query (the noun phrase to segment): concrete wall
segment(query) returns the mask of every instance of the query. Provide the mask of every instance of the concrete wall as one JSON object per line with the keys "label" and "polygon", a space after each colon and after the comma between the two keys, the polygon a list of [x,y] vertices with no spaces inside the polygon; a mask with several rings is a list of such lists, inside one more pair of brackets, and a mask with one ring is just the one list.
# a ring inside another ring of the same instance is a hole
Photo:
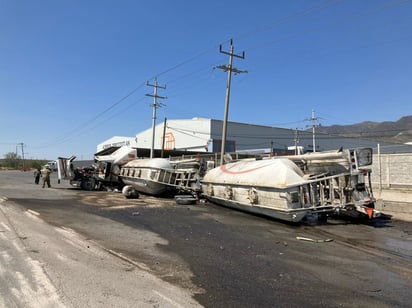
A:
{"label": "concrete wall", "polygon": [[373,158],[372,175],[372,180],[373,186],[383,189],[394,188],[412,189],[412,153],[403,153],[399,154],[374,154]]}
{"label": "concrete wall", "polygon": [[376,208],[386,214],[391,215],[393,219],[408,221],[412,221],[412,153],[402,153],[400,154],[374,154],[373,158],[372,175],[372,185],[374,189],[374,195],[377,199]]}

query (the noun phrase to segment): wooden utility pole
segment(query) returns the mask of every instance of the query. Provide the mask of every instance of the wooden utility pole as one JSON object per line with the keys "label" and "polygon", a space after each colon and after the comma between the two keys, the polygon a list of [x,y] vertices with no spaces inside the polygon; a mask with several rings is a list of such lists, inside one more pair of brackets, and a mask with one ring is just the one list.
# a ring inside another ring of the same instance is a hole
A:
{"label": "wooden utility pole", "polygon": [[295,155],[302,154],[304,153],[300,153],[298,152],[299,136],[299,132],[297,128],[295,130],[295,135],[294,139],[295,149],[294,153]]}
{"label": "wooden utility pole", "polygon": [[158,93],[158,88],[165,89],[166,89],[166,85],[162,86],[159,86],[157,81],[157,77],[155,77],[154,82],[155,80],[154,84],[150,84],[147,80],[147,86],[151,86],[155,89],[153,94],[146,94],[146,96],[150,96],[153,97],[153,107],[152,128],[152,137],[150,153],[150,158],[153,158],[154,154],[155,130],[156,122],[156,112],[158,107],[161,107],[165,105],[157,102],[157,99],[164,99],[167,97],[159,96]]}
{"label": "wooden utility pole", "polygon": [[226,96],[224,115],[223,125],[222,132],[222,136],[221,153],[220,164],[223,165],[224,161],[225,148],[226,144],[227,130],[227,124],[229,108],[230,93],[231,85],[231,80],[232,72],[236,74],[243,73],[247,73],[247,71],[242,71],[232,67],[233,61],[233,57],[244,59],[245,57],[245,52],[243,51],[241,55],[234,54],[233,38],[230,41],[230,51],[228,52],[222,50],[222,45],[220,45],[219,51],[224,54],[229,55],[229,64],[225,65],[217,66],[217,68],[221,69],[228,73]]}
{"label": "wooden utility pole", "polygon": [[164,121],[163,132],[162,144],[161,153],[161,158],[165,157],[164,156],[165,141],[166,129],[167,122],[167,118],[165,117]]}

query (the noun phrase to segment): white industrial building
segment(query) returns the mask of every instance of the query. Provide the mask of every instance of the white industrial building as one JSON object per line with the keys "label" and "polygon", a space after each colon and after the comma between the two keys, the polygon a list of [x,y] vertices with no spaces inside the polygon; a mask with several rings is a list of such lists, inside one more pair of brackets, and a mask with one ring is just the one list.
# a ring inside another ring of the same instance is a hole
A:
{"label": "white industrial building", "polygon": [[137,147],[136,141],[135,137],[115,136],[97,145],[97,152],[101,152],[103,150],[113,147],[119,147],[124,146]]}
{"label": "white industrial building", "polygon": [[[341,148],[368,147],[377,148],[377,142],[375,141],[353,138],[345,138],[315,133],[315,142],[313,142],[313,131],[296,130],[233,122],[228,122],[227,129],[226,147],[225,152],[264,152],[285,153],[288,149],[297,145],[304,148],[304,151],[308,151],[312,152],[314,143],[317,151],[333,150]],[[221,146],[223,121],[219,120],[203,118],[187,119],[167,120],[166,126],[164,122],[158,124],[155,129],[154,148],[158,150],[171,150],[197,152],[221,152]],[[103,142],[97,146],[97,153],[107,148],[115,146],[127,145],[142,149],[150,149],[152,144],[152,138],[153,132],[152,128],[149,128],[137,134],[136,137],[127,137],[115,136]]]}

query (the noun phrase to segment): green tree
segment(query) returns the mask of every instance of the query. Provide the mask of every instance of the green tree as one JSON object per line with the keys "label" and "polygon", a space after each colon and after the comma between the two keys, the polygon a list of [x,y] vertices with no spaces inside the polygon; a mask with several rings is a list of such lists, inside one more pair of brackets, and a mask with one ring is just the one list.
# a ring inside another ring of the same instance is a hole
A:
{"label": "green tree", "polygon": [[4,157],[4,166],[6,167],[17,168],[18,166],[19,160],[22,158],[14,152],[8,152],[10,153],[6,153]]}

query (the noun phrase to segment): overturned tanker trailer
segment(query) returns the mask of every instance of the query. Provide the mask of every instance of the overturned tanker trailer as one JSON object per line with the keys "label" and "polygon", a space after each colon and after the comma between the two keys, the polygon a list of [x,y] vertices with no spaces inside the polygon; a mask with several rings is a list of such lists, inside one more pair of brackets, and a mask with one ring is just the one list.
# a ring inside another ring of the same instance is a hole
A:
{"label": "overturned tanker trailer", "polygon": [[197,159],[177,159],[173,160],[169,158],[146,158],[144,159],[136,159],[129,162],[122,167],[118,176],[126,186],[123,189],[123,193],[126,197],[134,190],[138,192],[155,196],[165,194],[170,194],[174,195],[181,191],[188,191],[195,192],[200,184],[199,179],[202,163]]}
{"label": "overturned tanker trailer", "polygon": [[345,214],[358,217],[363,216],[371,218],[381,215],[374,208],[374,200],[371,188],[370,178],[372,159],[372,149],[366,148],[334,151],[332,152],[312,153],[302,155],[256,159],[246,159],[222,165],[207,172],[202,181],[202,192],[207,199],[217,204],[293,222],[299,222],[309,214],[317,213],[324,217],[328,214]]}

